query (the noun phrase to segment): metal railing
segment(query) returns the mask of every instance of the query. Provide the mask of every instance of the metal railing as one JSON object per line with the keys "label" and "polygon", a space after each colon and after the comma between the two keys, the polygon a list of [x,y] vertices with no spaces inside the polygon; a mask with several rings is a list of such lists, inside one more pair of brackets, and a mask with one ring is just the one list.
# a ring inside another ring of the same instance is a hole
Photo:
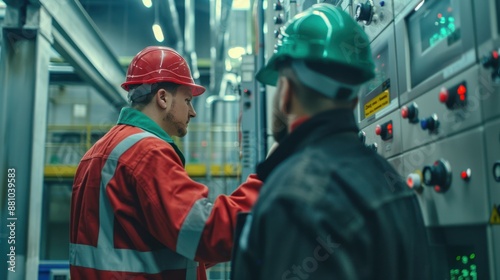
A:
{"label": "metal railing", "polygon": [[[186,158],[186,169],[190,175],[195,177],[211,176],[223,176],[238,177],[241,173],[239,158],[239,149],[237,124],[193,123],[189,125],[190,141],[186,142],[179,138],[173,137],[174,141]],[[46,177],[72,177],[76,168],[84,154],[114,125],[112,124],[98,125],[69,125],[62,126],[54,125],[48,126],[47,133],[45,164]]]}

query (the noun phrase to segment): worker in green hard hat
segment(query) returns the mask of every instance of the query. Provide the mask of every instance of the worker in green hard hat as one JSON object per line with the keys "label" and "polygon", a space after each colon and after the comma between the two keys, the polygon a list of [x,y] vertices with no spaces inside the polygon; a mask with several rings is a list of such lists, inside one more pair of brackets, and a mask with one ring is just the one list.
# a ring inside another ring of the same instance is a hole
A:
{"label": "worker in green hard hat", "polygon": [[264,84],[276,85],[280,101],[280,109],[289,119],[288,134],[270,156],[257,167],[257,175],[264,183],[261,195],[241,230],[233,256],[233,279],[316,279],[379,279],[390,280],[413,279],[430,279],[429,247],[421,211],[416,197],[389,163],[358,140],[358,130],[352,110],[356,107],[358,87],[374,77],[374,66],[367,36],[361,28],[347,13],[329,4],[317,4],[294,17],[285,27],[276,51],[265,67],[258,72],[257,79]]}

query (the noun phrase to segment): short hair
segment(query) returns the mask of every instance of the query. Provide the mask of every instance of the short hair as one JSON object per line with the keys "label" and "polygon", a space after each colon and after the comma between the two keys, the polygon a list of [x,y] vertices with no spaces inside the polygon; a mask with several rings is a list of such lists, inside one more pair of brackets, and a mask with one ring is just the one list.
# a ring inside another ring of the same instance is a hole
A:
{"label": "short hair", "polygon": [[[151,88],[151,92],[145,95],[140,96],[136,98],[131,98],[130,102],[130,106],[135,109],[141,111],[150,103],[154,96],[158,91],[158,90],[163,89],[168,92],[170,92],[174,97],[177,91],[177,90],[180,86],[180,84],[178,84],[170,82],[162,82],[158,83],[152,84]],[[131,85],[129,89],[130,91],[136,88],[141,85]]]}

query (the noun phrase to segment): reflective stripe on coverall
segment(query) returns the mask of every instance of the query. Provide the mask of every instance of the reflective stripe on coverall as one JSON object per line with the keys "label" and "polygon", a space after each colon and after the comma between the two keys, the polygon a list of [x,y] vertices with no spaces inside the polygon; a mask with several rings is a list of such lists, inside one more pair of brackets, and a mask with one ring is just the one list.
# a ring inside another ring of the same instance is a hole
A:
{"label": "reflective stripe on coverall", "polygon": [[129,249],[118,249],[114,248],[113,226],[114,218],[113,210],[106,194],[106,187],[114,175],[118,160],[122,154],[139,141],[147,137],[157,137],[149,132],[142,132],[127,137],[114,148],[105,163],[101,173],[101,178],[99,202],[99,231],[97,247],[80,244],[70,244],[70,265],[102,270],[157,274],[164,270],[187,269],[186,280],[197,279],[196,271],[197,263],[193,261],[203,229],[212,209],[212,204],[205,197],[196,201],[185,220],[179,233],[176,250],[184,255],[189,256],[191,260],[167,249],[150,252],[145,252]]}

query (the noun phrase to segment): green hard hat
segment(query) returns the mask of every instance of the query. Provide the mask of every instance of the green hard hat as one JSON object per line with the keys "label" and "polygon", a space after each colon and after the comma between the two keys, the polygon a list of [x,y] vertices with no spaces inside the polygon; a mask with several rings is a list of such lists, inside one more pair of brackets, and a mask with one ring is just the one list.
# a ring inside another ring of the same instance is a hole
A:
{"label": "green hard hat", "polygon": [[327,3],[316,4],[303,12],[298,14],[284,26],[284,32],[281,34],[282,38],[278,43],[275,52],[269,60],[266,66],[261,69],[256,76],[257,80],[265,84],[272,85],[276,85],[278,77],[278,70],[276,67],[277,62],[287,57],[294,59],[307,61],[330,62],[337,67],[345,66],[357,70],[361,76],[359,80],[365,82],[371,79],[375,76],[374,70],[375,66],[373,61],[368,37],[359,24],[345,12],[339,8]]}

